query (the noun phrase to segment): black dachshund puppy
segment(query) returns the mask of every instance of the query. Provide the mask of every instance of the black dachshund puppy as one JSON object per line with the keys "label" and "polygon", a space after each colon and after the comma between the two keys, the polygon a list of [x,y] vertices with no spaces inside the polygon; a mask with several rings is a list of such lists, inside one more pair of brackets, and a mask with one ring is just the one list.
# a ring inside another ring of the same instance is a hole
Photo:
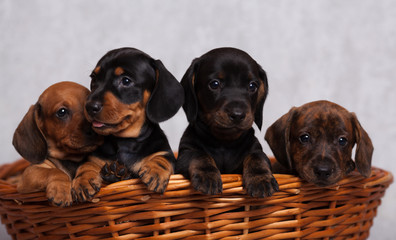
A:
{"label": "black dachshund puppy", "polygon": [[278,185],[272,174],[269,159],[263,151],[261,145],[255,136],[252,126],[254,121],[261,129],[263,107],[268,91],[268,85],[266,73],[255,60],[246,53],[238,49],[232,48],[221,48],[213,50],[194,60],[183,77],[181,83],[185,91],[185,101],[183,108],[186,114],[189,124],[182,137],[180,142],[178,159],[176,163],[176,171],[191,180],[193,188],[206,194],[220,194],[222,190],[222,184],[221,173],[228,174],[243,174],[243,185],[249,195],[256,197],[270,196],[278,190]]}

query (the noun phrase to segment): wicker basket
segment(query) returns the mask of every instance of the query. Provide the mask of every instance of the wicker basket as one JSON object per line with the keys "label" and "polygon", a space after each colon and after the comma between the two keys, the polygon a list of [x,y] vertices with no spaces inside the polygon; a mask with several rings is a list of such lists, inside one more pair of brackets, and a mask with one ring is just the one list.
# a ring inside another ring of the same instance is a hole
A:
{"label": "wicker basket", "polygon": [[376,168],[372,168],[372,177],[365,179],[356,172],[352,173],[335,187],[329,188],[318,188],[290,175],[275,175],[281,191],[268,198],[258,199],[247,197],[242,188],[241,175],[222,175],[224,191],[222,195],[214,196],[202,195],[192,190],[189,182],[180,175],[172,176],[166,192],[162,195],[152,193],[138,180],[128,180],[109,185],[102,188],[92,203],[87,203],[64,208],[50,206],[47,201],[43,192],[28,194],[21,194],[16,191],[15,185],[9,183],[9,178],[19,174],[29,164],[22,160],[0,167],[0,211],[2,223],[6,225],[9,234],[15,239],[164,239],[319,239],[363,239],[367,238],[379,205],[387,187],[391,184],[393,177],[389,172]]}

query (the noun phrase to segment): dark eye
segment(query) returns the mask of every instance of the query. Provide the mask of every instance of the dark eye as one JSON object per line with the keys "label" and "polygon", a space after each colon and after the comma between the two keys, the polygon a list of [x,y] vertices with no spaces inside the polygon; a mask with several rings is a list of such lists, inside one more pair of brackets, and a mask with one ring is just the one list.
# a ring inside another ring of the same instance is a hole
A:
{"label": "dark eye", "polygon": [[339,145],[342,146],[346,146],[348,141],[347,140],[345,137],[340,137],[338,140]]}
{"label": "dark eye", "polygon": [[300,136],[299,139],[301,143],[308,143],[310,139],[310,136],[308,134],[304,134]]}
{"label": "dark eye", "polygon": [[216,80],[213,80],[209,83],[209,87],[213,90],[215,90],[219,88],[220,86],[220,81],[215,79]]}
{"label": "dark eye", "polygon": [[253,93],[257,91],[258,87],[258,83],[256,82],[250,82],[249,85],[248,90]]}
{"label": "dark eye", "polygon": [[129,78],[124,76],[123,78],[122,76],[121,83],[123,86],[128,86],[132,85],[133,81]]}
{"label": "dark eye", "polygon": [[68,114],[68,110],[65,108],[60,108],[56,113],[56,115],[57,117],[62,119],[66,117]]}

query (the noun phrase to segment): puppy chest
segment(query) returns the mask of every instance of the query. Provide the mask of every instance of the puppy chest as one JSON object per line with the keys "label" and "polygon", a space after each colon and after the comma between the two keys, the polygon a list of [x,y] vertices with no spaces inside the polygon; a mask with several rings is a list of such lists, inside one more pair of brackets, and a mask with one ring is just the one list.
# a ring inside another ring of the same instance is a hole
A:
{"label": "puppy chest", "polygon": [[234,173],[236,174],[240,174],[242,173],[243,163],[243,159],[244,157],[242,153],[239,149],[231,148],[217,148],[216,150],[212,150],[210,154],[213,158],[218,168],[222,174],[230,174]]}

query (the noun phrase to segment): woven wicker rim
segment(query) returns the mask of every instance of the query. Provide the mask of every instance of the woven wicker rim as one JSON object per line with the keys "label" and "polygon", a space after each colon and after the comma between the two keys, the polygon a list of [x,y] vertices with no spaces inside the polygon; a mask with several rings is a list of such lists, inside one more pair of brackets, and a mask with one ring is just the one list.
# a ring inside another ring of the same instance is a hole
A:
{"label": "woven wicker rim", "polygon": [[[378,185],[383,185],[387,186],[393,182],[393,174],[379,168],[373,167],[371,177],[367,178],[363,178],[358,172],[354,172],[333,186],[322,188],[309,183],[304,182],[299,178],[293,175],[283,174],[273,174],[277,180],[279,185],[280,191],[274,194],[274,197],[285,193],[290,194],[298,194],[302,191],[330,189],[328,190],[337,190],[342,186],[346,187],[353,185],[358,188],[364,189]],[[150,195],[162,198],[183,197],[196,194],[201,195],[193,190],[189,181],[179,174],[176,174],[171,176],[166,192],[162,195],[151,192],[147,190],[145,185],[138,179],[125,180],[101,187],[101,191],[97,193],[94,201],[102,200],[110,200],[113,198],[122,198],[125,193],[124,197],[136,195]],[[10,164],[6,164],[0,167],[0,197],[4,199],[15,200],[26,202],[34,202],[47,201],[44,192],[40,192],[25,194],[21,194],[16,191],[16,186],[6,181],[6,179],[14,175],[21,173],[30,163],[22,159]],[[245,197],[245,193],[242,187],[242,176],[238,174],[222,174],[223,188],[223,195],[236,194],[240,194]],[[201,197],[213,197],[203,195]],[[271,197],[266,199],[270,201]]]}
{"label": "woven wicker rim", "polygon": [[19,173],[30,164],[23,160],[0,166],[0,213],[10,235],[17,239],[62,239],[66,238],[79,239],[228,239],[366,239],[386,188],[393,182],[393,174],[378,168],[372,168],[372,175],[368,178],[363,178],[358,172],[354,172],[334,186],[326,188],[320,188],[302,181],[297,177],[291,175],[279,174],[274,175],[279,184],[280,190],[271,197],[260,199],[248,197],[243,190],[241,175],[223,174],[223,194],[214,196],[203,195],[194,191],[191,187],[190,182],[180,175],[172,175],[166,192],[162,195],[150,192],[138,179],[127,180],[104,186],[96,196],[92,203],[86,203],[64,208],[50,206],[43,192],[21,194],[16,191],[16,186],[4,180]]}

